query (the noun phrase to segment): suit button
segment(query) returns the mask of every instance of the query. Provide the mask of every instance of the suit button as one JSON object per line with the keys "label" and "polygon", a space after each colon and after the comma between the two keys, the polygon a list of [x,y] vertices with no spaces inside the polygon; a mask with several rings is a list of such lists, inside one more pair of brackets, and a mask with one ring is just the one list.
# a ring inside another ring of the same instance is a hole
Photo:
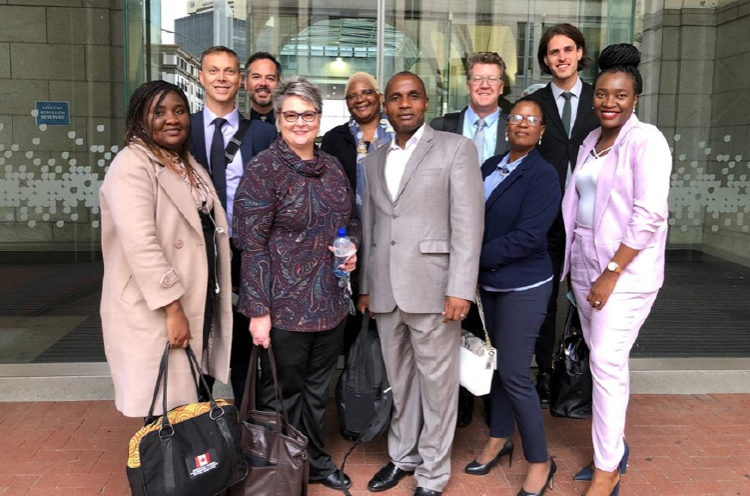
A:
{"label": "suit button", "polygon": [[392,246],[395,246],[397,244],[395,240],[392,240],[391,243]]}
{"label": "suit button", "polygon": [[398,218],[399,216],[395,214],[393,214],[392,216],[392,220],[393,218],[394,220]]}
{"label": "suit button", "polygon": [[181,249],[184,245],[183,241],[179,239],[175,240],[174,244],[177,249]]}

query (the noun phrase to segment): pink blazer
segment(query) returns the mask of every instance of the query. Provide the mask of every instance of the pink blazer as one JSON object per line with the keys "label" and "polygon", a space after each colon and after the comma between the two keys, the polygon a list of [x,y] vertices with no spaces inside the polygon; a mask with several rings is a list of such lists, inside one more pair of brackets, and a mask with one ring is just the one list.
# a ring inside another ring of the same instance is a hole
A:
{"label": "pink blazer", "polygon": [[[599,267],[603,272],[621,243],[640,251],[619,277],[615,289],[617,293],[643,293],[656,291],[662,286],[664,275],[664,257],[668,227],[668,198],[672,165],[671,153],[665,137],[655,126],[643,123],[633,114],[622,128],[599,173],[596,188],[594,238]],[[601,128],[597,128],[589,134],[579,149],[576,171],[568,185],[562,203],[562,210],[566,233],[566,248],[562,279],[567,276],[571,264],[570,255],[578,209],[579,196],[576,187],[577,173],[601,136]]]}

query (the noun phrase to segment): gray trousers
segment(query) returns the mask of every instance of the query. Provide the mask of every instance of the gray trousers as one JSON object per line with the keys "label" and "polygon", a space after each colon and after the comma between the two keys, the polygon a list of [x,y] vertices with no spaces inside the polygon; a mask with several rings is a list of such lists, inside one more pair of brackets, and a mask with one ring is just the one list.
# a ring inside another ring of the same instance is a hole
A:
{"label": "gray trousers", "polygon": [[460,322],[443,323],[441,314],[412,314],[403,312],[398,308],[393,312],[376,315],[384,360],[393,395],[394,407],[388,438],[389,455],[393,463],[402,470],[414,471],[418,486],[436,491],[443,491],[450,478],[450,457],[456,423],[459,379],[459,360]]}

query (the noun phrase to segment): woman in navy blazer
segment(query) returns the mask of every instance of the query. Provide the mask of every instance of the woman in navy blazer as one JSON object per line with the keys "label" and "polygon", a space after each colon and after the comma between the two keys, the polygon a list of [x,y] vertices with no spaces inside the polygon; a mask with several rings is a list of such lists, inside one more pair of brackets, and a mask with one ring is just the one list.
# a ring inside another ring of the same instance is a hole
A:
{"label": "woman in navy blazer", "polygon": [[490,339],[497,352],[497,372],[492,380],[491,400],[490,438],[480,456],[466,467],[465,472],[484,476],[506,453],[512,463],[513,444],[511,438],[515,423],[519,429],[525,457],[529,464],[527,475],[518,496],[543,495],[557,468],[548,454],[538,395],[529,376],[529,367],[552,288],[553,271],[547,248],[547,233],[558,213],[561,197],[557,172],[535,149],[545,131],[542,108],[535,101],[520,101],[514,106],[508,119],[506,134],[510,147],[509,154],[490,158],[482,166],[486,204],[484,240],[480,258],[479,284]]}

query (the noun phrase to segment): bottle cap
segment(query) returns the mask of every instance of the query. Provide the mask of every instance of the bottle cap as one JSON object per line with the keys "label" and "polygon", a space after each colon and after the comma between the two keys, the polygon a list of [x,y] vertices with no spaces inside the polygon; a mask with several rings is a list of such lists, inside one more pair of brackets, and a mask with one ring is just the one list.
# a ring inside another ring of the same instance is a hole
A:
{"label": "bottle cap", "polygon": [[337,237],[345,237],[347,233],[346,227],[342,227],[338,229],[337,233]]}

